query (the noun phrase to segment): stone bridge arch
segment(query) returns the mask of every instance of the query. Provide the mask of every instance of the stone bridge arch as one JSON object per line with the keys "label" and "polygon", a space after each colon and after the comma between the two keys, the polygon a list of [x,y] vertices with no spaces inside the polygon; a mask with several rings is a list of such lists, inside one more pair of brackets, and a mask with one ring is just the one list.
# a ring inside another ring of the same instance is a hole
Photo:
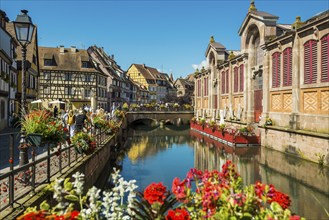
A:
{"label": "stone bridge arch", "polygon": [[142,111],[144,112],[138,111],[140,112],[128,112],[126,116],[127,118],[127,125],[129,125],[133,124],[137,122],[144,122],[149,123],[152,125],[159,125],[160,123],[167,124],[179,125],[180,124],[189,124],[189,122],[193,116],[194,115],[193,111],[175,112],[159,112],[153,111],[155,112],[147,111]]}

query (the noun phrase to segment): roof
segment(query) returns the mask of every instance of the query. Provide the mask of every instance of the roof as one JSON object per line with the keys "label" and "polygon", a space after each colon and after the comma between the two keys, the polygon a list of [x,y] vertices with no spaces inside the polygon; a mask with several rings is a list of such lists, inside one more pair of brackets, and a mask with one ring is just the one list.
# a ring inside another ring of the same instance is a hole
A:
{"label": "roof", "polygon": [[208,45],[207,49],[206,50],[205,55],[206,57],[208,53],[210,49],[211,48],[212,48],[216,51],[219,52],[217,51],[222,51],[226,49],[225,46],[218,42],[210,42]]}
{"label": "roof", "polygon": [[[43,47],[39,47],[39,57],[40,69],[55,70],[73,71],[86,72],[100,72],[93,66],[93,64],[91,68],[82,68],[82,64],[81,66],[82,61],[87,61],[87,56],[89,59],[89,56],[87,50],[82,50],[78,49],[77,48],[75,52],[71,51],[71,48],[64,48],[64,53],[61,53],[60,50],[62,48]],[[53,59],[49,57],[53,57],[56,63],[56,65],[52,66],[44,66],[44,59]]]}
{"label": "roof", "polygon": [[279,17],[275,15],[270,14],[266,12],[254,10],[255,11],[249,11],[241,25],[238,32],[240,36],[241,36],[244,30],[249,22],[250,19],[252,18],[256,20],[261,21],[267,25],[276,25],[276,21],[277,21]]}
{"label": "roof", "polygon": [[159,73],[157,69],[150,67],[147,66],[143,64],[131,64],[134,65],[136,67],[139,72],[143,75],[145,79],[149,79],[153,80],[155,79],[159,79],[159,76],[161,80],[162,78],[162,77],[160,73]]}

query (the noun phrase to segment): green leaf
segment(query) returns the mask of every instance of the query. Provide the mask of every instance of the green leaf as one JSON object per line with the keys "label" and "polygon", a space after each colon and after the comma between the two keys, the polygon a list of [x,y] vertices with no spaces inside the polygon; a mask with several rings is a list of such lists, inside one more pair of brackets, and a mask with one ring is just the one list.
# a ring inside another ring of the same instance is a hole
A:
{"label": "green leaf", "polygon": [[64,198],[70,201],[77,202],[75,201],[79,201],[79,198],[77,196],[73,195],[69,194],[71,195],[66,195]]}
{"label": "green leaf", "polygon": [[42,210],[46,210],[47,212],[50,208],[50,205],[48,204],[46,200],[44,201],[40,204],[40,209]]}

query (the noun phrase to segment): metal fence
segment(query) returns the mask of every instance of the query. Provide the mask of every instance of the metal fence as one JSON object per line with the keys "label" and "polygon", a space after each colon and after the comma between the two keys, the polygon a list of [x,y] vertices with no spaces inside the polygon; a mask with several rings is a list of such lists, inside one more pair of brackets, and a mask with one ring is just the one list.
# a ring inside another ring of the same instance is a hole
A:
{"label": "metal fence", "polygon": [[[0,172],[0,212],[11,206],[13,208],[14,204],[23,197],[35,192],[35,189],[42,184],[50,183],[51,177],[59,173],[61,174],[63,169],[74,165],[83,159],[85,155],[78,154],[73,146],[67,143],[68,142],[61,144],[52,150],[50,146],[40,147],[30,147],[28,152],[29,156],[29,163],[22,166],[18,166],[18,160],[19,152],[17,143],[20,137],[19,132],[11,132],[13,133],[0,134],[0,143],[2,147],[0,152],[1,160],[4,160],[10,166],[2,164]],[[93,132],[96,138],[96,145],[98,149],[103,146],[104,142],[110,135],[98,129],[94,129]]]}

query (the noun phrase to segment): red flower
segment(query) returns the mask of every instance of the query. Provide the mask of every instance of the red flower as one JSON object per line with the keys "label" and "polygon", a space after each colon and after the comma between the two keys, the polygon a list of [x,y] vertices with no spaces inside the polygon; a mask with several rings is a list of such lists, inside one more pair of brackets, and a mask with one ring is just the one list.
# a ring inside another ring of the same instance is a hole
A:
{"label": "red flower", "polygon": [[289,220],[300,220],[301,219],[300,216],[296,215],[292,215],[294,216],[290,216]]}
{"label": "red flower", "polygon": [[166,187],[161,183],[153,183],[151,184],[145,188],[144,193],[144,197],[151,205],[156,202],[158,202],[161,204],[165,203],[164,202],[165,196],[166,198],[165,192],[166,194]]}
{"label": "red flower", "polygon": [[184,209],[178,208],[174,210],[169,210],[168,214],[165,219],[168,220],[190,220],[190,218],[189,213]]}
{"label": "red flower", "polygon": [[186,197],[185,188],[186,180],[184,180],[181,182],[180,183],[180,179],[176,177],[177,178],[174,178],[172,185],[172,191],[175,196],[176,196],[177,200],[181,201],[185,199]]}

